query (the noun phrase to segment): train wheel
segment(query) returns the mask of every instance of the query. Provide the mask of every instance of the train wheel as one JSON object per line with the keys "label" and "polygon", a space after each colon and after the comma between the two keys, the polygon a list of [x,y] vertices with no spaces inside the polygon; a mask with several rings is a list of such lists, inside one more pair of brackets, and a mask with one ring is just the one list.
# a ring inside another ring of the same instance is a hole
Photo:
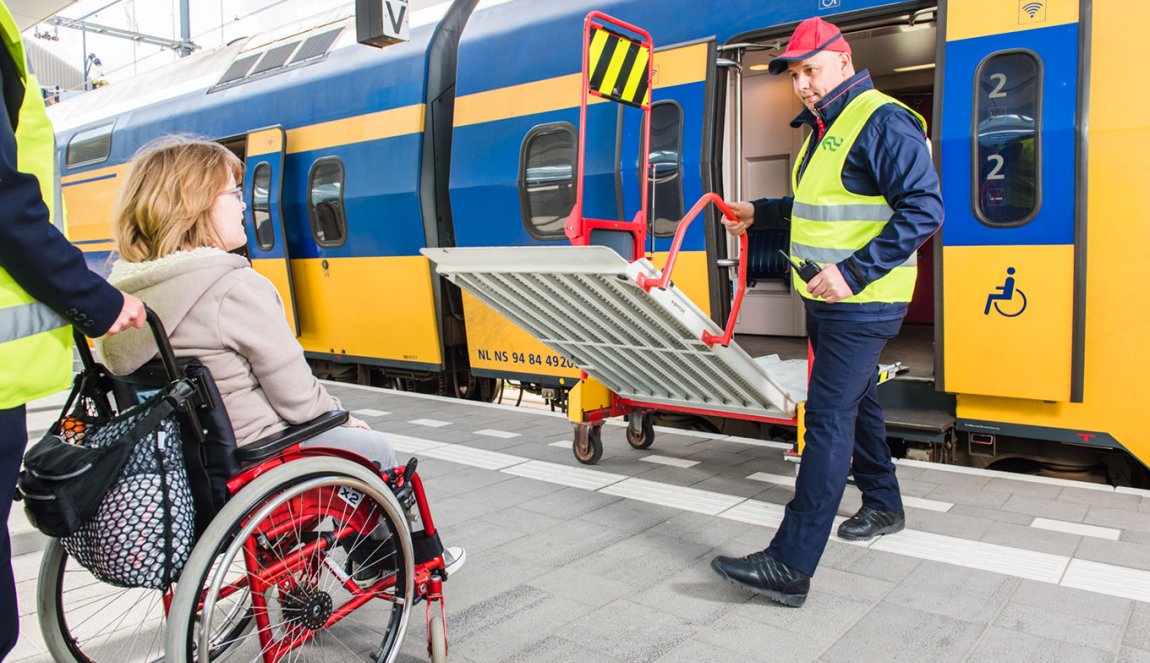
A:
{"label": "train wheel", "polygon": [[[639,450],[648,448],[653,444],[655,435],[652,423],[649,416],[645,414],[631,414],[626,436],[628,442],[632,448]],[[638,428],[634,425],[638,423]]]}
{"label": "train wheel", "polygon": [[580,463],[588,465],[596,464],[601,458],[603,451],[601,436],[601,424],[591,425],[581,424],[575,426],[575,437],[573,447],[573,454]]}

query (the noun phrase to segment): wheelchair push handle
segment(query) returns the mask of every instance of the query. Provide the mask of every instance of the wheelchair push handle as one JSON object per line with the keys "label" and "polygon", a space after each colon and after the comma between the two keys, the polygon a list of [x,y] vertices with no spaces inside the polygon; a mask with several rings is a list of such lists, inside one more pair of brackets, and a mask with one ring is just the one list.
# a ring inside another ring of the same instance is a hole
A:
{"label": "wheelchair push handle", "polygon": [[[149,307],[145,306],[146,319],[158,349],[158,354],[164,366],[167,377],[172,381],[178,380],[181,376],[173,350],[162,322],[156,313]],[[75,327],[73,333],[76,347],[85,371],[94,371],[97,365],[87,342],[87,337]]]}

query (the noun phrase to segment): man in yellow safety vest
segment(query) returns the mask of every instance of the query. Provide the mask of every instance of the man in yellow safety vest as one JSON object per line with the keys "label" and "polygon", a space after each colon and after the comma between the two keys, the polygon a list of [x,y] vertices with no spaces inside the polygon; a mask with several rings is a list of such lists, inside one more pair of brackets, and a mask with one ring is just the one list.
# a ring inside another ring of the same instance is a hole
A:
{"label": "man in yellow safety vest", "polygon": [[795,608],[805,602],[811,578],[825,548],[850,470],[863,495],[863,508],[838,528],[840,538],[859,541],[903,530],[905,520],[900,492],[887,442],[883,412],[877,397],[877,365],[882,348],[899,330],[914,291],[917,270],[916,251],[938,228],[944,218],[939,183],[926,140],[926,123],[916,112],[874,88],[868,71],[854,71],[851,49],[837,28],[820,17],[803,21],[795,30],[785,52],[771,62],[771,74],[788,73],[806,110],[791,124],[812,128],[792,173],[792,197],[731,204],[738,221],[724,221],[732,234],[741,234],[753,223],[789,229],[791,260],[815,262],[821,269],[805,284],[795,271],[793,280],[805,301],[807,328],[813,355],[805,412],[805,444],[793,499],[769,548],[740,558],[720,556],[711,561],[715,571],[734,584]]}
{"label": "man in yellow safety vest", "polygon": [[[0,84],[4,102],[0,112],[0,362],[0,514],[6,523],[27,436],[25,403],[67,389],[72,375],[72,325],[93,337],[122,330],[129,326],[142,327],[145,321],[143,304],[134,296],[123,294],[87,268],[83,254],[66,240],[51,222],[54,179],[54,137],[36,79],[29,71],[19,29],[7,7],[0,2],[0,29],[5,47],[0,49]],[[19,628],[9,534],[5,526],[0,541],[0,625],[0,661],[16,644]]]}

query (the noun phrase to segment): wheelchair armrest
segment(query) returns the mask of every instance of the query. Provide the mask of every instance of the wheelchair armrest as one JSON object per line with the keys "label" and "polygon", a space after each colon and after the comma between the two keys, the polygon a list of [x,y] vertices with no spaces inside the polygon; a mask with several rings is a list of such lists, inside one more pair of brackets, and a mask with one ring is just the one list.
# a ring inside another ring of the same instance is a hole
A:
{"label": "wheelchair armrest", "polygon": [[349,415],[347,411],[337,410],[325,413],[307,422],[290,426],[283,430],[263,438],[251,444],[239,447],[236,452],[236,457],[241,465],[248,465],[264,461],[288,447],[305,441],[322,433],[342,425],[347,422]]}

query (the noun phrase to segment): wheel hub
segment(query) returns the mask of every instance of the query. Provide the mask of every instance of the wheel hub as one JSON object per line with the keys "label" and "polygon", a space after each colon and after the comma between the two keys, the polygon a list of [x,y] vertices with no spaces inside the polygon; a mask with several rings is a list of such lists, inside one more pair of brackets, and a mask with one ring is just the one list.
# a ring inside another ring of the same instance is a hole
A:
{"label": "wheel hub", "polygon": [[322,591],[309,591],[298,588],[285,594],[282,602],[285,615],[288,621],[295,622],[312,631],[319,630],[325,626],[333,611],[333,603],[329,594]]}

